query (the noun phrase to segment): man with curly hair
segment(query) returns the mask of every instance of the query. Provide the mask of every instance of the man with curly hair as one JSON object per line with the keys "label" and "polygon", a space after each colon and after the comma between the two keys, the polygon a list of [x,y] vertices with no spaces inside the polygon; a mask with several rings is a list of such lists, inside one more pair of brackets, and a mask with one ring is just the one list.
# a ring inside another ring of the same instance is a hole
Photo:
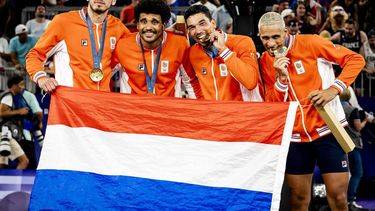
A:
{"label": "man with curly hair", "polygon": [[116,47],[115,54],[118,58],[124,70],[120,72],[121,77],[120,82],[120,91],[124,93],[140,94],[143,95],[147,94],[174,97],[181,97],[183,89],[181,82],[188,93],[188,98],[200,98],[200,90],[198,82],[190,64],[188,56],[189,45],[187,40],[184,36],[176,35],[173,33],[165,31],[165,24],[169,19],[171,15],[169,6],[162,0],[142,0],[135,8],[135,18],[138,32],[125,37],[124,39],[120,39]]}

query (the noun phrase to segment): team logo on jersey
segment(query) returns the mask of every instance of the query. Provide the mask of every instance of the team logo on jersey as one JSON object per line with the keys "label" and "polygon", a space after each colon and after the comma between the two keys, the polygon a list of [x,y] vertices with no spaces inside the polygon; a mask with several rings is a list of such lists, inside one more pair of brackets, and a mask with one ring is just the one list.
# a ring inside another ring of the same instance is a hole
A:
{"label": "team logo on jersey", "polygon": [[298,75],[305,73],[305,70],[303,64],[301,60],[294,62],[294,66]]}
{"label": "team logo on jersey", "polygon": [[203,67],[202,70],[202,74],[205,75],[207,74],[207,71],[205,67]]}
{"label": "team logo on jersey", "polygon": [[345,168],[348,166],[347,161],[342,161],[342,167]]}
{"label": "team logo on jersey", "polygon": [[226,77],[228,74],[227,66],[225,64],[221,64],[219,65],[220,73],[221,78],[222,77]]}
{"label": "team logo on jersey", "polygon": [[145,70],[145,66],[142,62],[142,64],[138,64],[138,70],[140,71],[144,71]]}
{"label": "team logo on jersey", "polygon": [[169,65],[169,61],[167,60],[161,60],[161,73],[164,74],[168,73]]}
{"label": "team logo on jersey", "polygon": [[82,39],[81,42],[81,46],[88,46],[88,40],[84,39]]}
{"label": "team logo on jersey", "polygon": [[110,49],[113,50],[115,49],[116,43],[116,37],[111,36],[110,39]]}

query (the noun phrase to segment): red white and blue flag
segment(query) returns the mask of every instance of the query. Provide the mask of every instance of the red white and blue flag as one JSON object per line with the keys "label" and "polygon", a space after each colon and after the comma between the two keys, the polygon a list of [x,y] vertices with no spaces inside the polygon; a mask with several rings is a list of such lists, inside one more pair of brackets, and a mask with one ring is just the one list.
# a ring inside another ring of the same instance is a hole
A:
{"label": "red white and blue flag", "polygon": [[256,103],[205,101],[148,96],[140,96],[101,92],[63,87],[59,87],[52,96],[46,136],[31,198],[30,210],[259,210],[278,210],[287,154],[296,110],[296,103]]}

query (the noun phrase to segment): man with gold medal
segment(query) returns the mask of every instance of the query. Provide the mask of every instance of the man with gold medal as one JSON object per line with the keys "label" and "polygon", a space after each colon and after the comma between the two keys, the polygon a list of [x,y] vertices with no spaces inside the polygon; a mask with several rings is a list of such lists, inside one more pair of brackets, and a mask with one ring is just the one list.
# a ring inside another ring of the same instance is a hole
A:
{"label": "man with gold medal", "polygon": [[[273,12],[268,12],[261,17],[258,25],[260,38],[266,50],[260,58],[260,66],[265,89],[265,101],[270,102],[297,101],[298,107],[286,163],[286,179],[290,192],[290,200],[291,210],[308,210],[311,197],[311,187],[315,164],[319,167],[326,188],[328,204],[332,210],[348,210],[347,196],[348,180],[348,163],[347,156],[333,135],[315,107],[328,106],[344,126],[346,122],[345,115],[338,96],[342,92],[353,82],[365,64],[362,56],[342,46],[337,45],[317,35],[290,35],[280,14]],[[344,69],[339,76],[335,77],[332,66],[335,62]]]}
{"label": "man with gold medal", "polygon": [[115,55],[124,69],[125,70],[120,72],[120,92],[127,93],[145,95],[153,95],[173,97],[182,97],[184,89],[187,91],[189,98],[201,98],[200,87],[189,60],[188,55],[189,46],[186,37],[165,31],[165,23],[170,19],[170,7],[162,0],[142,0],[135,8],[135,18],[137,25],[138,32],[127,36],[119,41],[115,50]]}
{"label": "man with gold medal", "polygon": [[[113,16],[108,14],[108,9],[117,2],[114,0],[88,0],[88,6],[78,11],[72,11],[56,15],[47,28],[45,33],[41,37],[35,46],[26,57],[26,68],[31,77],[38,85],[42,89],[47,92],[51,92],[59,85],[88,89],[104,91],[110,91],[110,84],[112,72],[112,64],[114,64],[112,54],[119,39],[131,32],[122,24],[120,20]],[[46,60],[51,57],[54,57],[54,78],[48,76],[43,67]]]}

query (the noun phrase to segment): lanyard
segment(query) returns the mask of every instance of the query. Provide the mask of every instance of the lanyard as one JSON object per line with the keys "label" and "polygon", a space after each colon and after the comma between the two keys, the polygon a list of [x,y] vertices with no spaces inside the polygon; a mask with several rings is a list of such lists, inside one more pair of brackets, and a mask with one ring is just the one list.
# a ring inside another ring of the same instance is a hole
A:
{"label": "lanyard", "polygon": [[288,49],[289,40],[289,36],[287,33],[285,40],[285,45]]}
{"label": "lanyard", "polygon": [[104,20],[102,30],[102,34],[100,42],[100,46],[99,52],[97,52],[96,47],[93,31],[92,26],[91,20],[87,12],[86,21],[86,22],[88,26],[92,50],[92,54],[94,62],[94,68],[100,68],[100,64],[103,52],[104,47],[104,43],[106,31],[107,19]]}
{"label": "lanyard", "polygon": [[206,53],[210,58],[214,58],[218,55],[219,51],[212,45],[210,46],[211,50],[207,49],[209,48],[203,47],[203,48]]}
{"label": "lanyard", "polygon": [[153,93],[153,92],[155,85],[156,81],[156,77],[158,70],[159,62],[161,54],[162,46],[162,41],[160,44],[158,48],[158,50],[156,60],[154,67],[152,71],[152,74],[151,79],[148,72],[146,61],[145,58],[144,49],[141,41],[140,40],[140,45],[141,47],[144,64],[144,70],[146,78],[147,87],[148,91],[148,93]]}

